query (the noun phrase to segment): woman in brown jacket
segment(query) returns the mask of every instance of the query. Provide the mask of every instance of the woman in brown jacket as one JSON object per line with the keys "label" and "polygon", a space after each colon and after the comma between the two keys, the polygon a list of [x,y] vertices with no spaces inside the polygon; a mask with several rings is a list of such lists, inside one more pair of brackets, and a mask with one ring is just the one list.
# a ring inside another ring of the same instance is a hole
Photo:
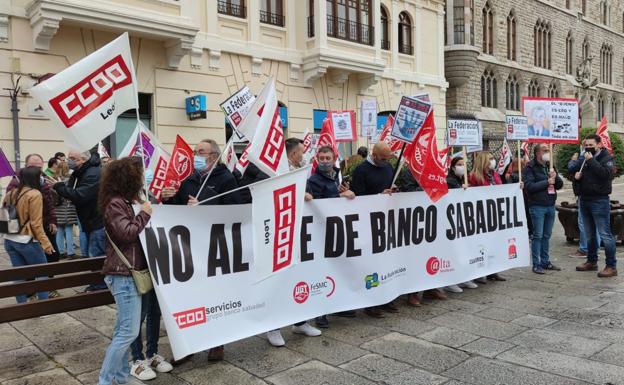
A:
{"label": "woman in brown jacket", "polygon": [[103,171],[100,187],[98,206],[104,218],[105,229],[108,236],[106,243],[106,259],[103,266],[104,280],[111,292],[117,305],[117,318],[111,343],[106,352],[99,377],[99,385],[111,385],[114,379],[116,384],[137,383],[133,378],[129,378],[130,370],[128,359],[128,348],[140,332],[141,296],[137,291],[134,280],[128,268],[117,255],[111,243],[114,242],[135,270],[146,269],[147,263],[138,237],[149,221],[152,210],[149,202],[142,203],[141,211],[135,215],[132,204],[141,202],[140,195],[143,184],[143,169],[140,158],[125,158],[110,163]]}
{"label": "woman in brown jacket", "polygon": [[[43,217],[43,197],[41,191],[41,169],[37,167],[27,167],[21,170],[21,179],[18,186],[7,194],[4,200],[5,205],[10,203],[16,207],[21,229],[19,234],[4,234],[5,248],[10,257],[13,267],[47,263],[46,254],[51,255],[55,250],[44,232]],[[16,299],[19,304],[27,301],[27,295],[17,295]],[[37,292],[38,299],[48,299],[48,292]],[[40,277],[37,279],[45,279],[48,277]]]}

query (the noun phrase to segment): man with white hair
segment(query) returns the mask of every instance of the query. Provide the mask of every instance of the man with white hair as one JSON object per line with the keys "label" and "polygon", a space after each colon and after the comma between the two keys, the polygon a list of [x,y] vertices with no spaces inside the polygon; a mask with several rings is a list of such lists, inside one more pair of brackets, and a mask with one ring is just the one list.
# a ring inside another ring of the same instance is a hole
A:
{"label": "man with white hair", "polygon": [[[67,182],[59,182],[54,184],[53,188],[60,196],[69,200],[75,205],[80,222],[87,238],[88,257],[105,256],[105,235],[103,219],[97,209],[98,205],[97,203],[101,171],[100,159],[97,153],[93,154],[89,152],[70,151],[67,156],[67,161],[69,168],[74,171]],[[102,283],[101,285],[91,285],[85,290],[89,291],[102,289],[106,286]]]}

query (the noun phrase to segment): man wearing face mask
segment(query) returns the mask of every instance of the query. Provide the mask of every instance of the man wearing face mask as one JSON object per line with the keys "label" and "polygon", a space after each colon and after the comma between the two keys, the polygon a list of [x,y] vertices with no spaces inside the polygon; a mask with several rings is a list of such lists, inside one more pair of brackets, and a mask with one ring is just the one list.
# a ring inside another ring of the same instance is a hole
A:
{"label": "man wearing face mask", "polygon": [[585,137],[585,145],[584,160],[579,166],[578,162],[568,170],[574,173],[574,177],[578,184],[580,199],[579,211],[582,216],[585,229],[585,234],[588,240],[587,249],[587,262],[576,267],[576,271],[597,271],[598,251],[599,246],[596,235],[597,230],[605,247],[606,267],[597,276],[603,278],[617,276],[616,261],[616,248],[610,225],[610,203],[609,196],[612,191],[612,183],[614,167],[614,159],[602,145],[600,136],[593,134]]}
{"label": "man wearing face mask", "polygon": [[556,190],[563,188],[563,182],[556,170],[550,171],[549,167],[551,155],[547,144],[536,144],[533,150],[534,156],[533,160],[528,163],[523,172],[524,186],[527,196],[527,203],[529,207],[529,212],[533,226],[533,230],[531,239],[532,271],[537,274],[545,274],[544,270],[552,270],[557,271],[562,270],[550,262],[549,251],[549,243],[556,215],[555,204],[557,196]]}
{"label": "man wearing face mask", "polygon": [[[236,179],[226,166],[220,162],[220,150],[218,145],[213,139],[204,139],[195,146],[194,153],[194,166],[195,172],[182,182],[178,191],[171,187],[167,187],[163,189],[161,196],[162,201],[166,204],[185,205],[193,205],[206,199],[220,194],[238,187]],[[216,205],[241,204],[242,202],[239,191],[237,191],[206,202],[205,205]],[[202,184],[204,184],[205,178],[208,178],[204,186],[200,191]]]}

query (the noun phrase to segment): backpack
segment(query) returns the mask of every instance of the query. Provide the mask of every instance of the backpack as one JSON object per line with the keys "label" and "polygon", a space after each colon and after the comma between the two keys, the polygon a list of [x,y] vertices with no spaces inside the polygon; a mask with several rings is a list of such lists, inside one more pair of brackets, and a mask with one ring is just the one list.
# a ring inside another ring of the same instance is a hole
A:
{"label": "backpack", "polygon": [[0,209],[0,233],[5,234],[19,234],[25,225],[20,225],[20,222],[17,209],[18,203],[20,199],[27,191],[18,196],[14,203],[10,200],[6,203]]}

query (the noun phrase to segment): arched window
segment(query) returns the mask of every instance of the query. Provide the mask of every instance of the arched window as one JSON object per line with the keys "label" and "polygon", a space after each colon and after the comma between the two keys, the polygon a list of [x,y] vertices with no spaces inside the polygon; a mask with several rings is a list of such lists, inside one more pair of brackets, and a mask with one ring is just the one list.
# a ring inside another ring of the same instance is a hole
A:
{"label": "arched window", "polygon": [[601,51],[601,82],[607,84],[612,84],[612,59],[613,55],[611,46],[607,44],[603,44]]}
{"label": "arched window", "polygon": [[506,81],[506,110],[520,111],[520,101],[521,99],[519,87],[519,83],[515,75],[509,75]]}
{"label": "arched window", "polygon": [[371,0],[326,0],[327,8],[327,35],[336,38],[367,45],[373,45],[374,41],[371,27],[372,23]]}
{"label": "arched window", "polygon": [[228,15],[242,18],[246,18],[246,14],[245,1],[243,0],[219,0],[218,3],[218,13],[224,14]]}
{"label": "arched window", "polygon": [[482,107],[497,108],[497,82],[493,72],[490,70],[486,70],[483,74],[481,78],[481,91]]}
{"label": "arched window", "polygon": [[567,36],[566,39],[566,73],[569,74],[573,74],[573,41],[572,32],[570,31]]}
{"label": "arched window", "polygon": [[507,57],[509,60],[516,61],[517,53],[517,49],[516,45],[517,41],[517,24],[516,17],[513,11],[507,16]]}
{"label": "arched window", "polygon": [[528,88],[528,95],[531,97],[540,97],[541,95],[541,89],[537,80],[534,79],[529,83]]}
{"label": "arched window", "polygon": [[413,54],[412,37],[412,23],[411,18],[407,12],[404,11],[399,14],[399,21],[398,25],[399,31],[399,52],[404,54],[411,55]]}
{"label": "arched window", "polygon": [[493,54],[494,29],[493,26],[494,22],[493,18],[493,11],[488,0],[485,5],[482,11],[483,33],[482,32],[483,39],[482,46],[483,52],[489,54]]}
{"label": "arched window", "polygon": [[389,20],[387,11],[383,5],[382,5],[380,9],[381,21],[381,48],[385,50],[390,50],[389,31]]}
{"label": "arched window", "polygon": [[538,67],[549,69],[551,68],[551,31],[550,24],[543,20],[538,20],[534,28],[534,65]]}
{"label": "arched window", "polygon": [[589,42],[588,37],[586,37],[583,42],[582,47],[582,57],[583,61],[587,59],[589,57],[590,53],[590,46]]}
{"label": "arched window", "polygon": [[611,7],[608,1],[604,0],[602,0],[600,6],[600,10],[601,20],[602,24],[609,26],[610,24],[610,9]]}
{"label": "arched window", "polygon": [[605,114],[605,108],[604,97],[602,94],[598,94],[597,99],[597,107],[598,113],[597,118],[599,122]]}
{"label": "arched window", "polygon": [[559,91],[556,83],[555,82],[551,82],[548,88],[548,97],[551,98],[558,98],[559,96]]}
{"label": "arched window", "polygon": [[618,103],[617,99],[613,98],[611,100],[611,122],[616,123],[618,123]]}

